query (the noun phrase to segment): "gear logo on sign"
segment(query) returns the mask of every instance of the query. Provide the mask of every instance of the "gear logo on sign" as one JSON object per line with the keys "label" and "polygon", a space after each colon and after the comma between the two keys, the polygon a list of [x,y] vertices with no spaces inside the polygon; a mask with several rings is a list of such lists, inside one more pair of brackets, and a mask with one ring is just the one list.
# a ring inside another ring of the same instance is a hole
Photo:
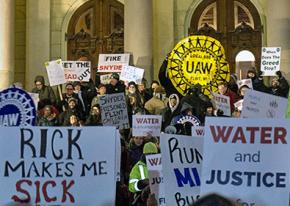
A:
{"label": "gear logo on sign", "polygon": [[204,36],[189,36],[179,42],[171,52],[168,58],[167,72],[169,78],[176,89],[180,94],[185,95],[190,87],[193,85],[200,84],[202,87],[202,92],[210,97],[211,97],[211,92],[217,92],[217,88],[219,83],[224,81],[228,82],[230,79],[230,71],[229,66],[226,60],[224,49],[220,42],[212,37]]}
{"label": "gear logo on sign", "polygon": [[10,88],[0,92],[0,125],[3,126],[33,126],[35,125],[36,115],[36,109],[32,98],[29,94],[22,90],[17,88]]}
{"label": "gear logo on sign", "polygon": [[200,120],[196,117],[192,115],[191,116],[187,115],[188,116],[182,116],[178,121],[177,119],[177,123],[181,124],[185,124],[187,122],[191,123],[193,126],[200,126],[201,124]]}

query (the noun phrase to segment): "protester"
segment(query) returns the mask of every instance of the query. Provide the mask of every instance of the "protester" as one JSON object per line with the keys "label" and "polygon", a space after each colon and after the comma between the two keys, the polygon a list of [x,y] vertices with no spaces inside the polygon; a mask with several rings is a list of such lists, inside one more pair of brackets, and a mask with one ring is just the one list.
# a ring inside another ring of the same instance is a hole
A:
{"label": "protester", "polygon": [[229,97],[230,99],[230,104],[231,112],[235,111],[234,110],[234,103],[239,100],[239,99],[236,93],[235,93],[229,89],[226,82],[222,82],[218,84],[218,93]]}
{"label": "protester", "polygon": [[85,125],[88,126],[102,126],[102,121],[101,116],[100,105],[96,104],[97,105],[93,105],[91,109],[90,113],[87,119],[86,120]]}
{"label": "protester", "polygon": [[96,105],[100,103],[100,97],[105,95],[106,93],[106,85],[102,84],[99,84],[97,92],[98,92],[96,96],[92,99],[91,105],[94,106],[92,105]]}
{"label": "protester", "polygon": [[161,115],[165,112],[167,105],[168,100],[166,97],[165,89],[163,87],[159,86],[157,87],[156,87],[154,91],[153,96],[150,100],[145,103],[145,108],[150,114],[155,115]]}
{"label": "protester", "polygon": [[39,126],[56,126],[57,124],[57,113],[53,111],[53,109],[51,105],[47,105],[41,110],[43,111],[39,111],[38,115],[38,119],[37,124]]}
{"label": "protester", "polygon": [[82,87],[80,82],[76,81],[76,83],[75,81],[73,85],[74,87],[74,93],[77,94],[78,100],[79,98],[80,108],[81,108],[84,115],[87,116],[89,112],[90,106],[88,96],[87,90],[82,90]]}
{"label": "protester", "polygon": [[69,126],[70,122],[70,117],[71,115],[75,115],[80,121],[83,121],[83,114],[81,110],[77,107],[78,102],[77,101],[75,98],[70,98],[68,101],[68,106],[67,110],[66,110],[59,115],[59,123],[63,126]]}
{"label": "protester", "polygon": [[110,78],[110,83],[106,85],[107,94],[109,94],[125,92],[125,86],[123,82],[119,80],[119,74],[117,73],[112,73],[111,77]]}
{"label": "protester", "polygon": [[288,98],[289,88],[289,84],[288,82],[282,74],[281,71],[277,71],[276,73],[278,77],[279,86],[282,98],[283,97]]}
{"label": "protester", "polygon": [[39,75],[35,77],[35,81],[34,82],[35,86],[31,91],[32,93],[36,93],[39,94],[39,98],[38,109],[42,109],[45,105],[55,105],[56,103],[56,98],[55,94],[53,90],[50,86],[45,85],[45,82],[44,77]]}
{"label": "protester", "polygon": [[143,152],[143,154],[138,162],[135,164],[130,173],[129,180],[129,191],[133,193],[134,193],[134,199],[132,203],[132,205],[141,206],[145,206],[146,204],[147,197],[144,197],[147,195],[143,194],[148,192],[149,185],[148,172],[148,171],[146,163],[146,158],[145,156],[149,154],[154,154],[158,153],[158,150],[155,144],[151,142],[149,142],[144,145]]}

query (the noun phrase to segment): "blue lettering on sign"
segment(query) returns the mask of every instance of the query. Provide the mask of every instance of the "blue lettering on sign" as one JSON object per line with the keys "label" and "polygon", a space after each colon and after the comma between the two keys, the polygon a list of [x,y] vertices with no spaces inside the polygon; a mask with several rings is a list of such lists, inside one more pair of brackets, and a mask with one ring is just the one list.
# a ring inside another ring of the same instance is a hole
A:
{"label": "blue lettering on sign", "polygon": [[184,168],[184,173],[182,174],[178,168],[175,168],[174,171],[176,178],[178,186],[179,187],[184,187],[184,184],[188,184],[191,186],[189,187],[200,186],[200,178],[198,172],[196,168]]}
{"label": "blue lettering on sign", "polygon": [[26,92],[25,91],[18,88],[10,88],[0,92],[0,126],[33,126],[35,125],[36,117],[36,109],[32,97]]}

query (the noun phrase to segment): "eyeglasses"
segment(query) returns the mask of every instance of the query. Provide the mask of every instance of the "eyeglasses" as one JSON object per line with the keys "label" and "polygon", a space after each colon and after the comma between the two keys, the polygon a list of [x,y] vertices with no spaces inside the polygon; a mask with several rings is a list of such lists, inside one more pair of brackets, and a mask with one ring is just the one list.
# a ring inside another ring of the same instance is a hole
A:
{"label": "eyeglasses", "polygon": [[66,90],[73,90],[73,88],[66,88]]}

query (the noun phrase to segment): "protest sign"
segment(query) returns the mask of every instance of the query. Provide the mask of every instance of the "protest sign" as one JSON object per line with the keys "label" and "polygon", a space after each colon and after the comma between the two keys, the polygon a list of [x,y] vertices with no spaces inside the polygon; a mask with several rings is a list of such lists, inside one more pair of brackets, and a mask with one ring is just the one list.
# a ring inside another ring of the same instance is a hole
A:
{"label": "protest sign", "polygon": [[245,95],[243,104],[243,108],[241,113],[241,117],[246,118],[285,118],[287,110],[287,108],[288,100],[285,98],[260,92],[253,90],[248,90]]}
{"label": "protest sign", "polygon": [[148,170],[149,179],[150,189],[151,194],[155,193],[155,197],[157,201],[158,206],[165,206],[164,188],[162,171],[161,154],[155,154],[153,155],[146,155],[146,163]]}
{"label": "protest sign", "polygon": [[133,136],[148,136],[146,135],[155,136],[160,136],[161,127],[162,121],[162,116],[158,115],[133,115],[132,122],[132,132]]}
{"label": "protest sign", "polygon": [[98,72],[121,72],[124,67],[125,66],[129,64],[129,62],[130,54],[99,54],[98,67]]}
{"label": "protest sign", "polygon": [[62,61],[62,65],[64,69],[65,77],[65,78],[67,82],[74,81],[78,81],[89,82],[91,75],[91,62],[89,61]]}
{"label": "protest sign", "polygon": [[168,55],[168,61],[166,69],[164,72],[160,71],[162,75],[166,78],[169,85],[172,84],[179,93],[184,96],[187,94],[189,89],[194,85],[199,84],[202,88],[201,92],[211,98],[211,92],[217,92],[219,84],[224,81],[228,82],[230,79],[230,70],[229,65],[226,59],[226,54],[222,44],[219,40],[213,38],[208,36],[200,35],[191,35],[181,40],[180,40]]}
{"label": "protest sign", "polygon": [[206,129],[204,143],[204,155],[202,171],[201,195],[205,195],[211,193],[218,193],[229,197],[241,205],[268,206],[278,205],[285,206],[289,206],[289,193],[290,179],[289,174],[290,168],[288,156],[290,152],[289,142],[290,120],[282,119],[260,119],[258,122],[257,119],[221,118],[207,118],[205,128]]}
{"label": "protest sign", "polygon": [[201,175],[201,171],[203,155],[203,138],[169,134],[161,134],[160,141],[162,160],[163,175],[163,179],[165,191],[165,198],[168,205],[175,206],[188,205],[194,202],[198,198],[200,193]]}
{"label": "protest sign", "polygon": [[111,206],[115,205],[116,184],[115,179],[115,153],[116,129],[112,127],[30,127],[22,128],[0,127],[0,169],[1,173],[0,178],[0,205],[6,205],[12,201],[13,205],[17,203],[30,203],[33,205],[42,205],[77,206],[84,205],[88,206],[105,205]]}
{"label": "protest sign", "polygon": [[261,71],[263,71],[263,76],[276,76],[276,72],[280,70],[280,65],[281,51],[281,47],[262,47],[261,64]]}
{"label": "protest sign", "polygon": [[252,80],[253,79],[244,79],[240,80],[237,80],[238,89],[239,88],[240,88],[245,85],[250,89],[253,89]]}
{"label": "protest sign", "polygon": [[204,126],[192,126],[192,134],[191,132],[192,135],[190,136],[199,137],[204,137],[204,132],[205,134],[204,130]]}
{"label": "protest sign", "polygon": [[223,111],[223,115],[226,116],[231,116],[231,115],[230,98],[227,96],[219,94],[212,92],[213,99],[212,97],[213,104],[215,108],[215,109],[219,109],[219,110]]}
{"label": "protest sign", "polygon": [[30,95],[25,91],[21,89],[17,88],[9,88],[0,92],[0,126],[34,126],[36,122],[36,108],[34,102],[34,101]]}
{"label": "protest sign", "polygon": [[45,65],[47,72],[50,85],[50,86],[54,86],[66,83],[65,77],[64,70],[62,66],[62,60],[60,59],[52,61],[49,62],[46,62]]}
{"label": "protest sign", "polygon": [[100,95],[99,103],[101,108],[102,124],[106,126],[116,126],[118,129],[129,128],[128,114],[127,110],[127,106],[125,98],[124,93],[119,93],[115,94],[109,94],[101,96]]}
{"label": "protest sign", "polygon": [[141,84],[144,73],[144,69],[139,68],[131,66],[125,66],[122,71],[120,75],[120,80],[122,80],[126,82],[134,81],[137,84]]}
{"label": "protest sign", "polygon": [[34,104],[36,108],[37,111],[38,109],[39,95],[38,93],[32,93],[28,92],[28,93],[31,97],[33,100]]}
{"label": "protest sign", "polygon": [[111,79],[111,74],[103,74],[105,75],[101,75],[100,78],[100,82],[103,84],[109,84]]}

